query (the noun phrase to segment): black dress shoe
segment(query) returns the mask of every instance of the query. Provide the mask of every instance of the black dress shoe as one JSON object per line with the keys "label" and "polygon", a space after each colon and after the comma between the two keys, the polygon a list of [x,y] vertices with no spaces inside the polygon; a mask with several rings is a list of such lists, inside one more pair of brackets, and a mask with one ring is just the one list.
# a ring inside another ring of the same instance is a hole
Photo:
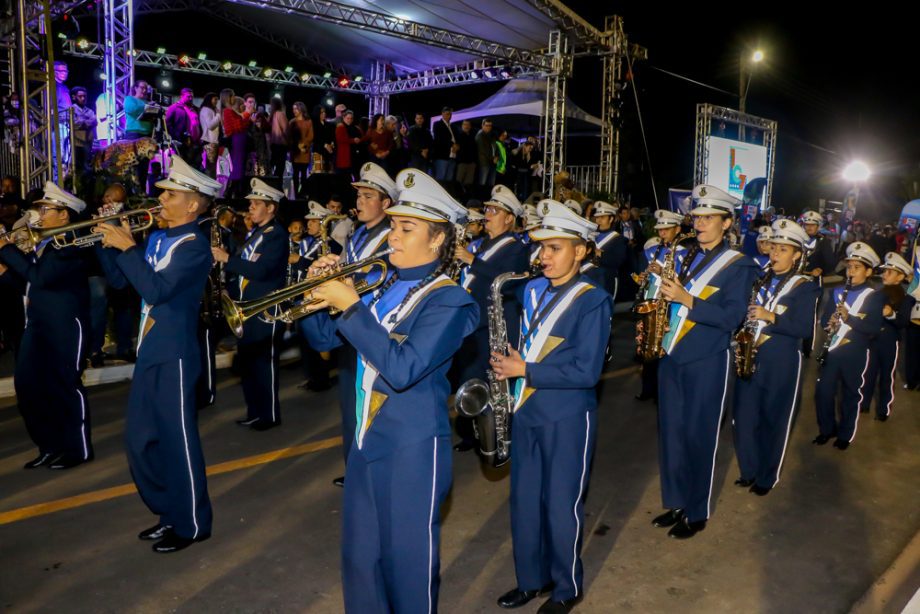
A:
{"label": "black dress shoe", "polygon": [[342,477],[338,477],[332,480],[332,483],[336,486],[340,487],[344,487],[345,482],[345,478],[343,475]]}
{"label": "black dress shoe", "polygon": [[566,614],[572,610],[579,600],[580,599],[573,599],[558,601],[554,601],[551,599],[542,604],[538,610],[538,614]]}
{"label": "black dress shoe", "polygon": [[876,415],[875,418],[876,421],[884,422],[887,421],[889,416],[885,415]]}
{"label": "black dress shoe", "polygon": [[850,444],[849,442],[839,438],[834,441],[834,447],[842,451],[846,450]]}
{"label": "black dress shoe", "polygon": [[673,526],[668,533],[669,537],[677,539],[687,539],[691,538],[701,531],[705,529],[707,521],[705,520],[693,522],[688,521],[686,517],[683,517],[680,522]]}
{"label": "black dress shoe", "polygon": [[474,449],[476,446],[475,442],[464,439],[458,443],[453,446],[453,450],[459,452],[465,452]]}
{"label": "black dress shoe", "polygon": [[540,595],[541,589],[526,591],[515,588],[499,597],[496,604],[505,609],[513,609],[521,607]]}
{"label": "black dress shoe", "polygon": [[60,456],[57,454],[47,452],[41,454],[23,465],[23,469],[32,469],[46,465],[56,460]]}
{"label": "black dress shoe", "polygon": [[236,424],[240,426],[246,427],[250,426],[255,423],[260,419],[258,418],[248,418],[236,420]]}
{"label": "black dress shoe", "polygon": [[163,539],[152,546],[153,551],[159,553],[169,553],[178,551],[186,548],[194,543],[207,540],[211,534],[204,534],[196,538],[187,538],[176,535],[174,532],[170,531]]}
{"label": "black dress shoe", "polygon": [[684,512],[680,509],[672,509],[654,518],[652,522],[653,526],[660,528],[667,528],[680,522],[684,517]]}
{"label": "black dress shoe", "polygon": [[741,487],[749,487],[753,485],[755,481],[754,479],[744,478],[745,477],[740,477],[734,481],[734,485]]}
{"label": "black dress shoe", "polygon": [[268,421],[258,420],[249,426],[251,429],[257,431],[266,431],[281,425],[281,421]]}
{"label": "black dress shoe", "polygon": [[772,489],[772,487],[764,487],[755,484],[751,486],[750,491],[751,492],[759,496],[764,496],[768,494]]}
{"label": "black dress shoe", "polygon": [[821,445],[825,445],[834,435],[824,435],[820,434],[812,440],[812,444]]}
{"label": "black dress shoe", "polygon": [[155,541],[163,539],[172,531],[172,525],[165,525],[159,524],[142,531],[137,535],[140,540]]}
{"label": "black dress shoe", "polygon": [[92,457],[85,459],[70,457],[63,455],[49,464],[48,468],[52,470],[63,470],[72,468],[92,460]]}

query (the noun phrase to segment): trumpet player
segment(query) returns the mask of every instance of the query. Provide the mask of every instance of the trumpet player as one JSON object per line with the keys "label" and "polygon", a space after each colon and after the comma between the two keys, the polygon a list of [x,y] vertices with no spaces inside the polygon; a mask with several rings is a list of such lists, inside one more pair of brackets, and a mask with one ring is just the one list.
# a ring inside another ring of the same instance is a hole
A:
{"label": "trumpet player", "polygon": [[[455,252],[455,258],[465,265],[461,272],[461,286],[469,292],[480,308],[479,325],[473,335],[465,339],[463,346],[456,357],[456,365],[451,377],[460,382],[482,377],[489,367],[488,300],[491,284],[499,274],[506,272],[524,273],[529,268],[528,247],[515,238],[513,231],[517,219],[523,212],[523,208],[513,191],[502,185],[496,185],[491,192],[491,198],[485,202],[485,230],[487,236],[475,256],[459,245]],[[472,419],[458,416],[454,425],[461,440],[454,446],[457,451],[467,451],[476,448],[474,429]],[[503,302],[505,317],[512,344],[516,346],[519,308],[516,299]]]}
{"label": "trumpet player", "polygon": [[162,189],[160,219],[167,227],[151,233],[144,248],[138,247],[126,222],[119,226],[104,224],[92,228],[103,235],[103,246],[111,249],[100,250],[101,260],[111,285],[122,288],[129,282],[143,299],[136,362],[129,398],[125,434],[130,470],[141,498],[158,519],[157,524],[137,534],[139,539],[155,541],[154,552],[171,554],[211,536],[212,511],[208,495],[204,460],[195,413],[195,383],[201,368],[197,331],[201,298],[212,263],[210,243],[196,222],[223,185],[191,167],[175,155],[168,178],[155,184]]}
{"label": "trumpet player", "polygon": [[870,361],[862,394],[864,398],[861,408],[864,412],[868,411],[877,385],[878,395],[875,420],[886,421],[890,415],[894,400],[894,382],[898,359],[902,332],[909,325],[911,313],[916,300],[906,292],[902,285],[912,277],[913,270],[910,264],[897,253],[889,252],[885,254],[884,263],[880,266],[883,284],[881,292],[885,297],[881,330],[871,344],[870,353]]}
{"label": "trumpet player", "polygon": [[[89,338],[89,289],[85,259],[77,247],[54,248],[50,238],[40,242],[32,253],[24,253],[6,236],[0,236],[0,263],[6,268],[3,277],[15,277],[26,284],[25,297],[26,312],[25,327],[16,359],[14,383],[19,409],[30,437],[38,448],[38,455],[23,466],[28,469],[44,466],[58,470],[70,468],[91,460],[93,456],[90,427],[90,412],[81,378],[85,364],[85,353]],[[65,226],[86,209],[85,202],[48,181],[44,187],[44,196],[35,203],[40,205],[40,225],[43,230]]]}
{"label": "trumpet player", "polygon": [[497,599],[501,608],[519,608],[552,586],[552,594],[538,611],[545,614],[569,612],[583,596],[583,571],[580,555],[584,526],[583,503],[587,489],[597,429],[597,398],[595,390],[602,368],[611,325],[612,297],[579,271],[587,251],[587,239],[598,227],[558,201],[544,200],[537,205],[543,215],[541,226],[531,231],[532,238],[543,245],[540,258],[544,275],[528,282],[521,293],[523,305],[519,352],[509,344],[509,356],[493,352],[489,362],[500,380],[514,378],[515,399],[512,438],[511,494],[510,498],[512,538],[517,586]]}
{"label": "trumpet player", "polygon": [[[870,359],[870,344],[881,328],[885,298],[883,294],[874,290],[867,282],[880,261],[873,249],[863,242],[854,242],[847,247],[845,260],[847,279],[845,287],[832,289],[820,322],[827,333],[824,362],[820,368],[815,391],[815,400],[819,433],[812,442],[822,446],[835,436],[834,446],[840,450],[846,450],[855,437],[859,413],[865,401],[862,392]],[[841,386],[840,415],[837,419],[837,391]]]}
{"label": "trumpet player", "polygon": [[[388,236],[393,272],[378,290],[359,296],[350,284],[334,279],[313,290],[313,297],[342,311],[335,320],[326,311],[310,315],[317,338],[329,346],[346,343],[355,349],[357,390],[350,409],[356,429],[345,436],[354,441],[347,459],[342,532],[342,582],[346,612],[356,614],[388,612],[437,612],[439,584],[440,507],[452,483],[447,371],[453,355],[477,324],[478,310],[472,299],[445,274],[455,259],[455,226],[466,212],[433,178],[416,169],[406,169],[396,177],[400,190],[397,203],[386,210],[392,228]],[[334,263],[333,256],[319,262]]]}
{"label": "trumpet player", "polygon": [[733,214],[740,201],[716,187],[700,184],[692,190],[696,206],[691,211],[697,242],[687,250],[676,278],[662,278],[660,296],[670,302],[668,327],[662,342],[663,356],[659,363],[659,459],[663,505],[669,510],[652,520],[655,527],[671,527],[668,536],[679,539],[691,538],[705,527],[709,517],[714,465],[731,364],[730,343],[732,334],[745,318],[750,290],[757,271],[751,259],[726,245],[726,234],[732,225]]}
{"label": "trumpet player", "polygon": [[770,266],[764,278],[755,283],[755,291],[749,305],[745,327],[750,329],[754,353],[754,370],[749,380],[740,376],[736,381],[733,398],[733,434],[740,475],[735,484],[761,496],[768,494],[778,481],[792,422],[799,396],[803,359],[802,344],[814,328],[813,317],[820,290],[810,277],[797,273],[808,242],[808,236],[800,226],[791,220],[780,220],[773,223],[770,240]]}
{"label": "trumpet player", "polygon": [[[237,291],[238,301],[261,297],[283,286],[288,256],[288,233],[275,217],[284,193],[254,177],[250,182],[251,193],[245,197],[249,202],[249,211],[254,227],[247,237],[238,254],[231,256],[225,249],[214,247],[210,248],[215,261],[224,265],[227,272],[238,276]],[[274,321],[268,323],[259,318],[253,318],[245,322],[242,337],[239,341],[237,357],[247,409],[247,417],[237,420],[237,424],[258,431],[265,431],[281,424],[278,368],[283,327]]]}
{"label": "trumpet player", "polygon": [[[654,228],[658,236],[647,241],[640,256],[644,261],[644,271],[640,276],[640,301],[657,299],[661,283],[660,275],[661,269],[670,250],[676,249],[675,262],[680,263],[687,249],[684,245],[672,245],[675,239],[681,231],[683,217],[680,213],[658,208],[655,212],[655,223]],[[651,399],[658,402],[658,359],[643,362],[641,369],[641,392],[634,397],[638,400],[643,401]]]}

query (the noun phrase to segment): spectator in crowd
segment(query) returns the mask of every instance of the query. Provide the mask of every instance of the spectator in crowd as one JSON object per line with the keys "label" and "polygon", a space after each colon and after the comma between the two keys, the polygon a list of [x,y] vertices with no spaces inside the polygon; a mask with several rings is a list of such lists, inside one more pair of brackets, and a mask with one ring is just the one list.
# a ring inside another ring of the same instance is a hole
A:
{"label": "spectator in crowd", "polygon": [[66,84],[69,74],[68,65],[64,62],[59,60],[54,62],[54,71],[59,119],[62,122],[66,120],[68,110],[72,105],[71,92]]}
{"label": "spectator in crowd", "polygon": [[454,131],[451,126],[452,108],[443,106],[440,120],[433,125],[433,138],[431,154],[434,167],[434,178],[439,181],[446,182],[454,180],[456,174],[457,158],[459,147]]}
{"label": "spectator in crowd", "polygon": [[72,107],[74,131],[72,136],[75,160],[75,167],[78,173],[84,170],[95,139],[95,130],[97,122],[93,109],[87,105],[87,93],[84,87],[75,87],[71,92],[74,105]]}
{"label": "spectator in crowd", "polygon": [[225,193],[227,197],[234,198],[239,196],[243,190],[242,182],[245,172],[247,135],[249,120],[249,116],[244,114],[244,106],[243,99],[234,96],[229,102],[229,106],[222,109],[222,122],[225,137],[230,138],[230,146],[231,168],[227,189]]}
{"label": "spectator in crowd", "polygon": [[169,136],[177,143],[180,156],[187,162],[195,168],[199,168],[201,160],[200,144],[201,136],[201,125],[199,121],[198,112],[194,106],[194,96],[192,88],[182,88],[179,98],[166,110],[166,126]]}
{"label": "spectator in crowd", "polygon": [[22,200],[20,193],[21,185],[18,176],[8,175],[3,177],[2,182],[0,182],[0,223],[7,230],[11,229],[13,225],[21,216]]}
{"label": "spectator in crowd", "polygon": [[294,102],[293,109],[294,118],[289,122],[287,140],[290,144],[291,158],[293,173],[293,181],[295,197],[300,198],[304,196],[303,191],[312,159],[312,149],[314,145],[315,132],[312,120],[306,115],[306,107],[302,101]]}
{"label": "spectator in crowd", "polygon": [[334,123],[336,127],[344,121],[344,115],[347,109],[346,104],[338,103],[334,109],[335,112]]}
{"label": "spectator in crowd", "polygon": [[477,184],[484,195],[490,194],[492,188],[495,183],[495,165],[497,161],[494,144],[495,140],[492,133],[493,125],[491,118],[484,118],[481,124],[481,128],[476,135],[478,173]]}
{"label": "spectator in crowd", "polygon": [[533,151],[534,143],[530,140],[525,141],[517,148],[512,156],[511,164],[515,177],[515,191],[519,199],[524,200],[530,195],[533,174],[540,164]]}
{"label": "spectator in crowd", "polygon": [[507,130],[501,130],[494,144],[495,158],[495,183],[500,184],[513,189],[514,185],[514,178],[509,177],[508,167],[509,155],[508,144],[509,146],[509,136]]}
{"label": "spectator in crowd", "polygon": [[205,170],[209,176],[216,178],[216,166],[219,152],[220,130],[220,116],[217,110],[218,102],[218,94],[209,91],[203,98],[199,112],[199,122],[201,129],[201,144],[204,150]]}
{"label": "spectator in crowd", "polygon": [[386,125],[386,117],[382,114],[375,114],[371,123],[371,127],[366,136],[368,144],[368,150],[371,160],[387,170],[391,176],[395,174],[389,157],[395,144],[392,131]]}
{"label": "spectator in crowd", "polygon": [[314,131],[312,168],[311,172],[331,172],[333,165],[333,154],[335,150],[335,123],[327,121],[327,112],[324,106],[318,104],[314,109],[312,118]]}
{"label": "spectator in crowd", "polygon": [[456,141],[458,146],[456,160],[457,167],[456,174],[456,179],[468,194],[469,194],[476,179],[477,145],[474,134],[472,132],[472,124],[470,120],[463,120],[460,131],[456,133]]}
{"label": "spectator in crowd", "polygon": [[157,196],[159,193],[159,189],[155,187],[156,183],[164,178],[162,170],[162,164],[158,161],[153,161],[150,165],[150,171],[148,175],[145,192],[149,196]]}
{"label": "spectator in crowd", "polygon": [[359,146],[362,140],[362,136],[359,127],[354,124],[354,112],[350,110],[346,110],[342,117],[344,121],[336,126],[335,151],[335,171],[336,173],[354,177],[354,166],[356,158],[354,152],[355,147]]}
{"label": "spectator in crowd", "polygon": [[416,113],[414,125],[408,130],[409,158],[409,166],[427,172],[428,170],[431,149],[433,142],[432,136],[425,124],[425,116],[421,113]]}
{"label": "spectator in crowd", "polygon": [[124,138],[127,140],[135,140],[145,137],[151,137],[153,130],[153,124],[148,120],[144,120],[140,119],[144,113],[149,93],[149,86],[147,82],[141,80],[136,82],[131,95],[125,97],[123,105],[123,109],[125,114],[125,131]]}
{"label": "spectator in crowd", "polygon": [[[271,131],[269,139],[271,154],[271,175],[277,177],[283,177],[288,150],[291,146],[288,136],[288,129],[289,123],[281,96],[276,96],[271,99],[270,108]],[[302,116],[307,115],[302,111]]]}

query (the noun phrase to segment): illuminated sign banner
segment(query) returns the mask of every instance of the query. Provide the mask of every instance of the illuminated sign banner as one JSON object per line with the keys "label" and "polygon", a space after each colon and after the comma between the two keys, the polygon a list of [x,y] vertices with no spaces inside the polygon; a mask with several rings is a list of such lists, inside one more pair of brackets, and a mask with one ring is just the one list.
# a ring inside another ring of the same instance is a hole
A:
{"label": "illuminated sign banner", "polygon": [[763,182],[767,176],[767,147],[714,136],[706,137],[709,156],[706,183],[720,188],[740,199],[744,198],[746,188],[753,182],[759,179]]}

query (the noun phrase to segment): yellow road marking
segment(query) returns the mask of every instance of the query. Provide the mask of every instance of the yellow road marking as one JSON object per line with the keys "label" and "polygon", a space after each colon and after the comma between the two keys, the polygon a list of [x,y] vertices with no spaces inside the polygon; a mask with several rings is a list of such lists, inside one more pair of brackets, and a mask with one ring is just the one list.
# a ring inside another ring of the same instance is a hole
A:
{"label": "yellow road marking", "polygon": [[[23,507],[0,513],[0,525],[7,524],[26,519],[107,500],[135,493],[137,488],[131,483],[94,491],[74,496]],[[212,476],[248,468],[286,458],[294,457],[339,446],[343,442],[340,436],[317,441],[225,462],[207,467],[206,474]]]}

